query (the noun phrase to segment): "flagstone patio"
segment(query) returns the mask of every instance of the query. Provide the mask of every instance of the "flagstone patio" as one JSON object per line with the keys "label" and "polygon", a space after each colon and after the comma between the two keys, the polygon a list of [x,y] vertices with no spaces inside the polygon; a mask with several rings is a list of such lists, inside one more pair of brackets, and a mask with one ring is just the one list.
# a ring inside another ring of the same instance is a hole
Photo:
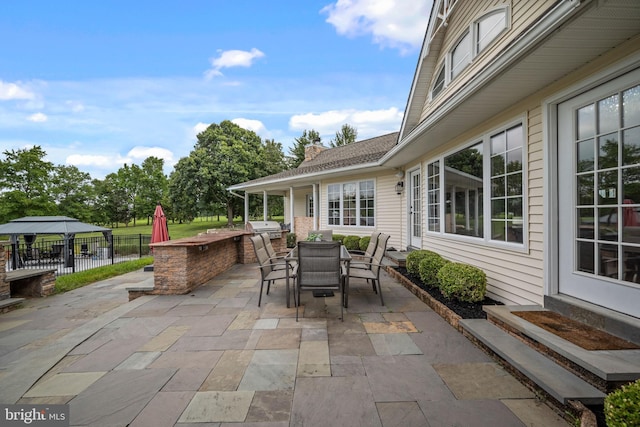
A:
{"label": "flagstone patio", "polygon": [[126,288],[153,280],[153,273],[140,271],[104,281],[61,295],[27,301],[22,308],[0,316],[0,403],[69,404],[71,426],[330,426],[532,426],[565,426],[569,425],[531,392],[400,284],[384,273],[382,283],[386,306],[382,305],[367,283],[351,280],[350,305],[341,322],[339,297],[314,298],[311,293],[303,293],[300,322],[295,322],[295,308],[286,309],[283,283],[276,283],[258,308],[259,274],[255,264],[238,265],[186,295],[143,296],[129,302]]}

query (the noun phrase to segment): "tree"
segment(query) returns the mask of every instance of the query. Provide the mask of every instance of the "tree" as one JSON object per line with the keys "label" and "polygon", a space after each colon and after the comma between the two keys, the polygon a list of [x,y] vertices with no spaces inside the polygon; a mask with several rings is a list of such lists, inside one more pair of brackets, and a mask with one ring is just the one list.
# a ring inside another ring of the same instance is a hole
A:
{"label": "tree", "polygon": [[50,193],[51,174],[53,170],[53,164],[44,160],[46,154],[39,145],[28,149],[4,151],[5,159],[0,161],[0,219],[7,221],[23,216],[40,215],[49,215],[57,209]]}
{"label": "tree", "polygon": [[94,188],[92,183],[90,173],[82,172],[75,166],[71,166],[59,165],[54,168],[51,183],[51,193],[57,205],[57,210],[60,215],[76,218],[84,222],[90,222],[93,218]]}
{"label": "tree", "polygon": [[141,184],[137,196],[136,206],[140,216],[146,216],[148,225],[152,218],[155,210],[155,206],[159,203],[165,205],[168,201],[168,180],[164,172],[164,160],[156,157],[151,156],[145,159],[141,166],[140,182]]}
{"label": "tree", "polygon": [[317,145],[321,144],[321,138],[318,132],[312,129],[308,131],[304,129],[302,136],[298,138],[296,138],[293,147],[289,149],[290,157],[290,168],[295,168],[299,166],[305,159],[305,150],[307,146],[313,145]]}
{"label": "tree", "polygon": [[179,221],[179,223],[192,221],[198,214],[199,202],[202,197],[202,189],[205,185],[201,180],[200,170],[204,153],[201,151],[193,150],[188,157],[181,158],[174,167],[169,179],[169,189],[168,194],[170,209],[172,214],[171,218]]}
{"label": "tree", "polygon": [[348,124],[343,124],[341,131],[335,133],[335,138],[331,140],[330,145],[333,148],[355,142],[357,138],[357,130],[353,127]]}

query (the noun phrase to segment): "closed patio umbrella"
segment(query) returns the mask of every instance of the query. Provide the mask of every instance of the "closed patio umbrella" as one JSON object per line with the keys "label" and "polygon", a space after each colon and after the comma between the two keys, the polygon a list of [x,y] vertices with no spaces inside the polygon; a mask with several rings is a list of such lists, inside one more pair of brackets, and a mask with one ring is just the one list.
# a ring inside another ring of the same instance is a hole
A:
{"label": "closed patio umbrella", "polygon": [[165,241],[170,240],[168,229],[167,220],[161,205],[158,204],[155,210],[153,219],[151,240],[150,243],[156,243]]}

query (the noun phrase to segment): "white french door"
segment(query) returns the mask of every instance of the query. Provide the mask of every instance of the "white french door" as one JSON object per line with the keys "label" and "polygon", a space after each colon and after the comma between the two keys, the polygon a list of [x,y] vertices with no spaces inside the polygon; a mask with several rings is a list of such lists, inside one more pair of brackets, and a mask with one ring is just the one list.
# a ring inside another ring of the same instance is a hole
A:
{"label": "white french door", "polygon": [[640,317],[640,68],[560,104],[558,108],[558,196],[559,292],[635,317]]}
{"label": "white french door", "polygon": [[416,170],[409,171],[407,179],[409,183],[408,205],[409,219],[409,244],[415,248],[422,248],[422,198],[421,175],[420,169],[414,169]]}

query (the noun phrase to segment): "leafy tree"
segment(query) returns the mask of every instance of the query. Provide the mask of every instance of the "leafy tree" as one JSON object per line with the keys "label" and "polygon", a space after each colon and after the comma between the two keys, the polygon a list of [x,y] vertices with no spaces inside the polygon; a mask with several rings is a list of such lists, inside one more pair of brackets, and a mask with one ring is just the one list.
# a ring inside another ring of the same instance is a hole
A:
{"label": "leafy tree", "polygon": [[308,131],[304,129],[302,136],[298,138],[296,138],[293,147],[291,147],[289,151],[290,155],[290,168],[296,168],[304,161],[305,157],[305,150],[307,146],[316,144],[321,144],[321,138],[318,132],[312,129]]}
{"label": "leafy tree", "polygon": [[57,204],[58,213],[61,215],[72,217],[84,222],[91,222],[93,218],[94,188],[91,178],[89,173],[82,172],[75,166],[68,166],[60,165],[54,168],[51,183],[51,194]]}
{"label": "leafy tree", "polygon": [[191,222],[198,214],[199,202],[204,184],[199,173],[204,154],[202,150],[193,150],[188,157],[181,158],[175,166],[169,180],[169,194],[168,194],[171,216],[165,211],[165,215],[180,222]]}
{"label": "leafy tree", "polygon": [[56,210],[55,204],[49,190],[53,168],[53,164],[44,160],[46,154],[39,145],[28,149],[12,150],[3,152],[5,159],[0,161],[0,218],[5,221],[24,216],[39,215],[49,215]]}
{"label": "leafy tree", "polygon": [[205,161],[201,163],[199,174],[206,185],[203,189],[202,200],[207,206],[212,206],[216,203],[225,203],[227,210],[228,225],[232,225],[235,212],[243,212],[243,201],[229,192],[225,189],[231,185],[260,177],[265,169],[263,153],[264,149],[260,137],[252,131],[244,129],[230,121],[226,120],[218,124],[213,124],[197,136],[196,151],[203,150]]}
{"label": "leafy tree", "polygon": [[357,130],[353,127],[348,124],[344,124],[339,132],[336,132],[335,137],[331,140],[330,145],[332,147],[336,147],[345,145],[351,143],[355,142],[357,138]]}
{"label": "leafy tree", "polygon": [[[164,160],[153,156],[145,159],[141,165],[140,186],[137,196],[136,207],[141,217],[146,216],[147,220],[147,224],[149,224],[155,210],[156,205],[160,203],[164,206],[168,201],[168,180],[164,172]],[[168,215],[166,211],[164,215]]]}

